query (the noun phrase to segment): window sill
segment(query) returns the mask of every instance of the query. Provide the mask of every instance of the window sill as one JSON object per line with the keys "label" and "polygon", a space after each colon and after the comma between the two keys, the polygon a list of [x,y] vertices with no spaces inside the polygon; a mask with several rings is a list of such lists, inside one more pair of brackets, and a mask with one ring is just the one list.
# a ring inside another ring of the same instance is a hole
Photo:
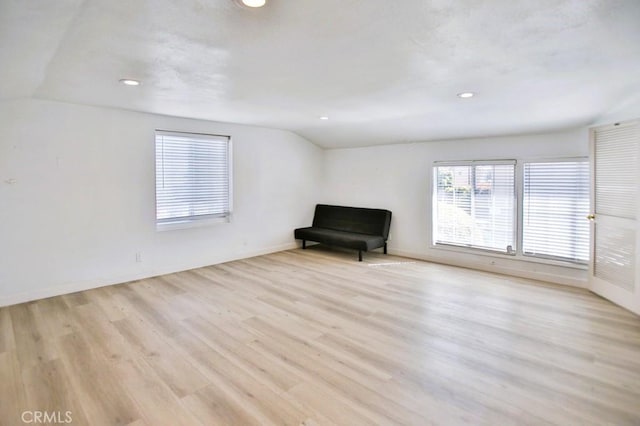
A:
{"label": "window sill", "polygon": [[570,262],[543,258],[530,256],[525,256],[521,254],[510,254],[493,251],[449,245],[437,244],[431,244],[429,248],[433,249],[447,251],[463,254],[484,256],[494,258],[531,263],[563,267],[580,270],[588,270],[588,265]]}
{"label": "window sill", "polygon": [[191,220],[187,220],[171,222],[161,223],[156,223],[156,231],[161,232],[175,230],[210,226],[212,225],[231,222],[230,216],[226,216],[224,217],[220,217],[204,219]]}

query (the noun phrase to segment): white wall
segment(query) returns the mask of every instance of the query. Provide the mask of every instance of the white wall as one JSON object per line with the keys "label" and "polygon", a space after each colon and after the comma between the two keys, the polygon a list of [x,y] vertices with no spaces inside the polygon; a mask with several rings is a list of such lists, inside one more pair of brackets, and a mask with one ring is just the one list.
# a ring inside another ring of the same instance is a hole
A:
{"label": "white wall", "polygon": [[[299,136],[286,131],[186,119],[37,100],[0,102],[0,306],[98,286],[146,277],[294,247],[293,228],[310,224],[322,172],[323,151]],[[234,153],[234,215],[231,223],[157,233],[155,229],[154,129],[212,133],[232,136]],[[135,263],[135,252],[142,252],[142,263]]]}
{"label": "white wall", "polygon": [[362,148],[328,150],[325,155],[323,202],[333,204],[385,208],[393,212],[389,252],[410,257],[539,279],[571,285],[586,287],[586,271],[513,259],[507,256],[487,256],[448,251],[440,248],[431,248],[431,205],[432,165],[434,161],[482,159],[529,159],[583,156],[588,156],[588,133],[586,128],[550,134],[405,144]]}
{"label": "white wall", "polygon": [[640,92],[636,91],[631,91],[631,94],[621,101],[614,104],[610,109],[595,120],[592,124],[592,126],[606,125],[618,122],[628,121],[638,119],[640,118]]}
{"label": "white wall", "polygon": [[[0,102],[0,306],[48,296],[182,270],[294,247],[293,228],[310,224],[315,202],[388,208],[393,211],[390,253],[585,287],[586,271],[501,257],[467,254],[431,248],[431,169],[433,161],[442,160],[510,158],[525,159],[588,155],[587,129],[579,129],[551,134],[421,143],[323,151],[299,136],[286,131],[185,119],[111,109],[28,99]],[[154,129],[177,130],[231,135],[234,143],[234,215],[232,223],[156,233],[154,218]],[[142,263],[135,262],[135,252],[142,252]],[[636,110],[634,102],[628,115],[632,116]]]}

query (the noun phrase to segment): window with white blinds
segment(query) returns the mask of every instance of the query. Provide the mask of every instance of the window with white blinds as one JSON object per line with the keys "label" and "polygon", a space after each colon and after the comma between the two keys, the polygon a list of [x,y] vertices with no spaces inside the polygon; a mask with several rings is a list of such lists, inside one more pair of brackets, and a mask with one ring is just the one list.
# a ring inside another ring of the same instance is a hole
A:
{"label": "window with white blinds", "polygon": [[165,225],[184,224],[212,218],[227,218],[231,211],[230,143],[230,138],[226,136],[156,131],[155,145],[156,149],[156,223],[160,229]]}
{"label": "window with white blinds", "polygon": [[451,245],[483,249],[511,254],[514,254],[515,236],[515,161],[502,161],[498,162],[481,162],[446,164],[437,162],[434,168],[434,201],[433,242],[437,245]]}
{"label": "window with white blinds", "polygon": [[523,255],[549,258],[587,264],[589,257],[589,222],[585,219],[589,212],[589,162],[585,159],[578,161],[539,162],[524,163],[522,245]]}

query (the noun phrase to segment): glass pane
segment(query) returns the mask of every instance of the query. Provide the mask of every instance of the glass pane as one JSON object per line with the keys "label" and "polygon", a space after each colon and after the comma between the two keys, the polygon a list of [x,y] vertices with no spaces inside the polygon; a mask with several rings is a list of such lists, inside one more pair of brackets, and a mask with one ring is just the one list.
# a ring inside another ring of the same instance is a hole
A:
{"label": "glass pane", "polygon": [[515,166],[511,164],[501,164],[497,165],[483,164],[484,165],[445,166],[435,167],[435,176],[434,243],[439,244],[449,244],[494,250],[509,253],[513,251],[514,240],[515,192]]}

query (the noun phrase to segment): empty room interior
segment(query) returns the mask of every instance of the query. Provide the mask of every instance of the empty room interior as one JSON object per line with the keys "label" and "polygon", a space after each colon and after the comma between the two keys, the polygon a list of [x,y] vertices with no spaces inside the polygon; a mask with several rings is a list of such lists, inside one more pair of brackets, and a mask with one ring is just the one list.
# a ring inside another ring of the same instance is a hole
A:
{"label": "empty room interior", "polygon": [[58,0],[0,0],[0,425],[44,424],[103,425],[640,425],[640,3],[636,0],[400,0]]}

